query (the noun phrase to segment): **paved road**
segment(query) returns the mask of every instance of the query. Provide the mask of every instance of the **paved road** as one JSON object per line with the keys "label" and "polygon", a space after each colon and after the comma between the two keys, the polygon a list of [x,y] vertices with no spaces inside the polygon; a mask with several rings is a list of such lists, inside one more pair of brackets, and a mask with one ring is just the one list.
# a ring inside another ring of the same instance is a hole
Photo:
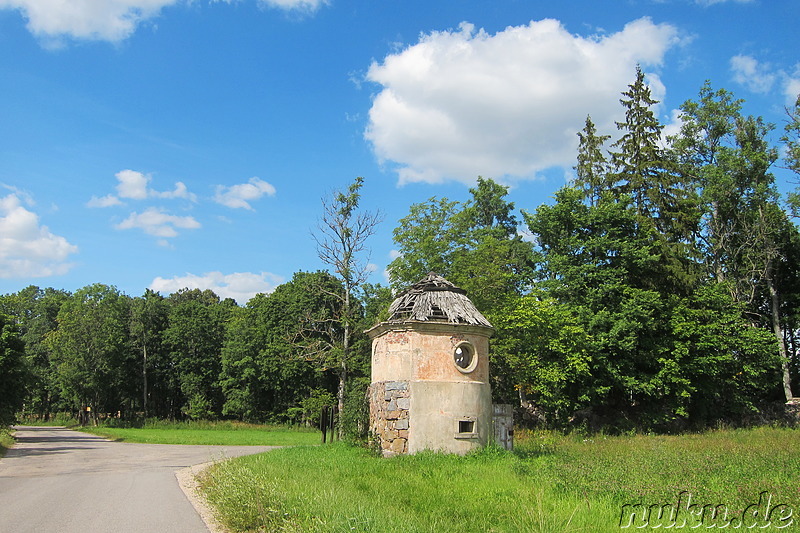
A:
{"label": "paved road", "polygon": [[223,458],[262,452],[274,448],[266,446],[224,446],[160,445],[110,442],[102,438],[60,427],[18,427],[16,433],[17,443],[0,462],[0,533],[93,533],[97,532],[130,533],[201,533],[209,531],[178,485],[175,472],[181,468]]}

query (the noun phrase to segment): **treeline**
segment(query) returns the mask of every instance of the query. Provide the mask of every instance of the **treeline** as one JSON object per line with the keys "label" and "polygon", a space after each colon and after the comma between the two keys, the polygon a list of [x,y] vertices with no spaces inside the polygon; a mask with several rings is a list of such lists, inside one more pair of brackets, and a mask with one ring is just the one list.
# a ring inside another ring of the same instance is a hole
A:
{"label": "treeline", "polygon": [[[148,289],[141,297],[130,297],[109,286],[98,283],[72,292],[32,286],[0,298],[1,311],[6,315],[3,339],[16,337],[20,362],[13,380],[25,393],[17,395],[25,414],[47,420],[53,413],[89,407],[92,417],[111,415],[131,419],[144,417],[206,419],[230,418],[255,422],[275,421],[298,422],[318,418],[321,405],[335,405],[336,375],[330,368],[330,353],[317,348],[324,337],[340,335],[337,319],[341,284],[326,272],[300,272],[270,294],[258,294],[242,308],[230,299],[222,300],[210,290],[185,289],[164,297]],[[351,355],[352,385],[364,388],[369,372],[370,347],[364,336],[357,336]],[[368,314],[379,294],[389,299],[388,289],[365,287],[362,300],[368,304],[355,309],[359,322],[371,323],[377,318]],[[4,389],[5,400],[13,394]],[[13,409],[5,419],[13,419]]]}
{"label": "treeline", "polygon": [[580,134],[575,179],[556,193],[553,203],[519,213],[507,198],[508,188],[480,178],[466,203],[437,198],[413,206],[393,234],[401,255],[388,267],[397,289],[434,270],[465,289],[496,328],[491,350],[494,399],[525,406],[526,417],[549,426],[670,431],[719,423],[753,423],[778,415],[798,384],[800,309],[800,235],[790,216],[798,198],[791,194],[786,207],[780,198],[772,171],[777,164],[800,172],[800,98],[780,132],[760,118],[742,114],[742,101],[705,83],[697,98],[681,105],[683,123],[680,133],[667,139],[653,109],[656,103],[639,69],[635,79],[620,100],[625,112],[615,137],[599,132],[589,116]]}
{"label": "treeline", "polygon": [[[800,98],[781,129],[742,112],[743,101],[706,83],[697,98],[681,105],[683,124],[678,134],[665,140],[644,75],[637,68],[636,79],[621,96],[625,114],[614,137],[598,130],[589,116],[581,132],[574,180],[557,192],[552,202],[526,212],[508,200],[508,188],[481,177],[465,202],[436,198],[414,205],[393,232],[399,255],[389,266],[392,289],[402,289],[433,271],[460,285],[495,327],[490,359],[494,401],[521,405],[524,420],[547,426],[668,431],[705,427],[717,423],[755,423],[776,415],[798,387],[800,329],[800,234],[791,219],[798,197],[780,198],[772,171],[778,165],[800,174]],[[357,214],[361,178],[325,206],[325,222],[336,238],[322,241],[320,257],[337,272],[301,272],[270,294],[258,294],[243,308],[208,291],[184,290],[165,297],[151,291],[133,298],[105,285],[93,285],[73,292],[33,287],[0,298],[3,324],[0,355],[0,425],[20,410],[46,418],[50,413],[90,406],[93,412],[172,418],[232,418],[250,421],[301,420],[314,416],[322,405],[338,405],[347,428],[364,432],[365,390],[369,380],[370,344],[362,332],[380,320],[392,299],[390,288],[365,284],[352,265],[353,252],[363,249],[363,239],[338,251],[335,243],[368,236],[380,217]]]}

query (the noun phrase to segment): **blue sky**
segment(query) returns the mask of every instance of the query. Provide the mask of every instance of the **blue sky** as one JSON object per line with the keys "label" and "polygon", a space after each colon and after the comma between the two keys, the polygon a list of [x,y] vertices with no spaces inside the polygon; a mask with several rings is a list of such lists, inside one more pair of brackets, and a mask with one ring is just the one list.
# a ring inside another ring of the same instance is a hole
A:
{"label": "blue sky", "polygon": [[[706,79],[746,100],[744,111],[783,126],[785,108],[800,92],[800,3],[796,0],[629,0],[623,1],[419,0],[0,0],[0,277],[0,293],[14,292],[30,284],[74,290],[95,282],[110,284],[135,297],[149,286],[166,294],[185,286],[210,288],[243,304],[253,293],[269,291],[299,270],[322,269],[311,234],[321,213],[321,198],[363,176],[362,207],[382,210],[386,218],[370,241],[373,282],[386,282],[384,270],[395,252],[390,233],[411,205],[434,196],[464,201],[477,176],[491,177],[512,187],[510,197],[520,209],[535,210],[571,177],[578,131],[589,113],[601,131],[615,135],[614,120],[621,118],[620,94],[633,79],[637,63],[646,73],[668,131],[677,125],[676,107],[696,95]],[[789,190],[795,177],[775,168],[781,188]]]}

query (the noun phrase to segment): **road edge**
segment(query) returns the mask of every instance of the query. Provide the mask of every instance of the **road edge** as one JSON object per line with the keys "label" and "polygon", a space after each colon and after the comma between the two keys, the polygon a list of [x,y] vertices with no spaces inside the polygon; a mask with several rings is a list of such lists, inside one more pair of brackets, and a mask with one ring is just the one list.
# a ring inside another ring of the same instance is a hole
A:
{"label": "road edge", "polygon": [[183,468],[175,472],[178,483],[183,492],[211,533],[229,533],[231,532],[220,523],[208,502],[199,489],[199,485],[197,478],[202,472],[217,462],[217,460]]}

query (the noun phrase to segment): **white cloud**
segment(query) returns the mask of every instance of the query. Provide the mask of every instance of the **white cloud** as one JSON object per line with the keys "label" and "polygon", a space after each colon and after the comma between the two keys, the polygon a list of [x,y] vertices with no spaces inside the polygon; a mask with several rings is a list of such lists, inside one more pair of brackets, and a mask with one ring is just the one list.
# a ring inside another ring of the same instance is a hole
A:
{"label": "white cloud", "polygon": [[110,194],[99,198],[94,196],[88,201],[86,205],[93,208],[102,208],[120,205],[123,203],[115,196]]}
{"label": "white cloud", "polygon": [[185,199],[193,202],[197,202],[197,196],[189,191],[184,182],[176,181],[174,191],[156,191],[148,186],[153,177],[134,170],[127,169],[114,174],[118,182],[116,186],[117,196],[110,194],[100,198],[93,196],[86,205],[90,207],[106,207],[122,205],[120,198],[136,200],[143,200],[149,198],[176,199]]}
{"label": "white cloud", "polygon": [[[584,37],[571,34],[556,20],[531,21],[527,26],[510,27],[492,36],[464,22],[457,31],[436,32],[422,36],[419,42],[370,65],[366,78],[383,86],[374,99],[365,135],[380,161],[396,163],[401,183],[420,181],[437,182],[452,179],[470,183],[479,175],[490,177],[533,177],[537,171],[553,166],[573,165],[577,135],[588,113],[600,129],[613,129],[613,121],[620,115],[619,95],[634,78],[636,65],[660,66],[667,51],[681,42],[677,29],[669,24],[655,24],[647,17],[628,23],[622,31],[611,35]],[[649,82],[657,81],[656,76],[649,76]]]}
{"label": "white cloud", "polygon": [[195,289],[211,289],[222,298],[232,298],[242,305],[258,293],[268,293],[273,291],[275,287],[284,281],[282,277],[266,272],[257,273],[244,272],[228,274],[224,274],[218,271],[213,271],[201,276],[189,273],[184,276],[177,276],[170,278],[156,277],[148,288],[165,294],[172,293],[184,288]]}
{"label": "white cloud", "polygon": [[179,181],[175,183],[175,189],[172,191],[159,192],[155,191],[151,191],[151,196],[159,198],[171,199],[180,198],[189,200],[195,202],[197,199],[196,195],[188,191],[187,186],[182,182]]}
{"label": "white cloud", "polygon": [[259,2],[262,6],[277,8],[285,10],[297,10],[307,12],[313,12],[322,6],[329,4],[328,0],[259,0]]}
{"label": "white cloud", "polygon": [[[165,239],[178,236],[178,229],[196,229],[201,227],[201,224],[191,216],[178,216],[169,214],[158,208],[151,207],[141,213],[134,212],[126,219],[115,226],[118,229],[129,229],[138,228],[143,230],[147,234]],[[163,245],[166,241],[158,241]]]}
{"label": "white cloud", "polygon": [[118,179],[118,183],[116,187],[119,197],[123,198],[138,199],[146,199],[148,195],[148,184],[151,178],[150,176],[146,176],[140,172],[126,169],[119,172],[114,176]]}
{"label": "white cloud", "polygon": [[738,55],[731,58],[730,65],[733,75],[734,81],[745,86],[750,90],[757,93],[768,93],[772,88],[776,81],[777,76],[768,64],[762,64],[751,56],[742,55]]}
{"label": "white cloud", "polygon": [[257,177],[252,177],[248,183],[234,185],[229,187],[217,185],[214,201],[231,208],[241,208],[249,210],[253,209],[249,202],[260,199],[263,195],[273,196],[277,193],[274,186],[267,182],[262,180]]}
{"label": "white cloud", "polygon": [[157,16],[162,8],[179,2],[181,0],[0,0],[0,8],[19,10],[27,20],[27,26],[30,32],[39,37],[56,38],[65,36],[78,39],[101,40],[115,42],[123,40],[130,36],[141,22]]}
{"label": "white cloud", "polygon": [[751,3],[755,0],[696,0],[696,3],[703,6],[707,6],[724,3],[729,2],[745,4],[746,3]]}
{"label": "white cloud", "polygon": [[800,64],[795,66],[794,74],[785,76],[784,94],[786,95],[787,106],[794,106],[800,94]]}
{"label": "white cloud", "polygon": [[[49,44],[59,45],[64,37],[82,40],[97,40],[113,42],[120,42],[131,36],[140,24],[158,16],[164,7],[179,4],[191,4],[193,0],[0,0],[0,9],[13,9],[19,11],[27,21],[27,27],[30,32],[43,39]],[[279,8],[288,11],[292,10],[310,13],[327,4],[329,0],[257,0],[262,6]],[[221,0],[228,4],[232,0]]]}
{"label": "white cloud", "polygon": [[731,58],[730,63],[734,81],[743,85],[751,91],[758,93],[769,93],[775,85],[779,86],[786,99],[786,104],[790,106],[794,105],[800,93],[800,63],[796,64],[791,74],[780,68],[774,68],[771,64],[762,62],[751,56],[743,55],[738,55]]}
{"label": "white cloud", "polygon": [[671,111],[670,121],[664,125],[662,132],[662,140],[665,141],[668,137],[677,136],[680,132],[683,125],[682,112],[676,108]]}
{"label": "white cloud", "polygon": [[44,277],[65,274],[72,266],[67,260],[71,254],[77,253],[78,248],[63,237],[55,235],[45,226],[40,225],[38,215],[24,207],[17,194],[11,194],[0,199],[0,278]]}

